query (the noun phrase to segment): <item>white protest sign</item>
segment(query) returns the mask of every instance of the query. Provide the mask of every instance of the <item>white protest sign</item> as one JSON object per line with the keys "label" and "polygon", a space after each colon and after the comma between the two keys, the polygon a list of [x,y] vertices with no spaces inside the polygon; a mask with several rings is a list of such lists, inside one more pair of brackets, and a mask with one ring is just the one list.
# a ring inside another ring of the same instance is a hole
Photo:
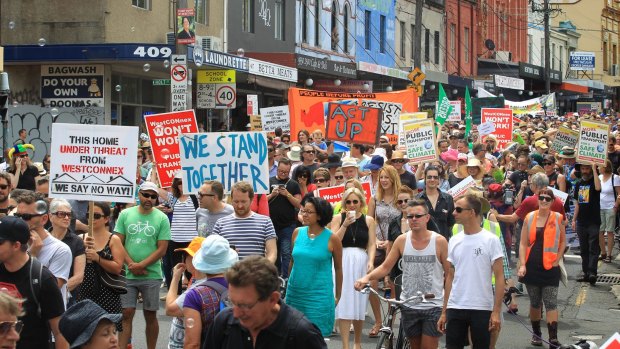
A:
{"label": "white protest sign", "polygon": [[557,189],[550,186],[548,186],[548,190],[549,188],[553,193],[555,197],[559,198],[562,202],[564,205],[568,197],[569,193],[565,193]]}
{"label": "white protest sign", "polygon": [[[460,99],[455,101],[450,101],[450,105],[451,104],[453,108],[450,115],[448,115],[448,117],[446,121],[451,122],[460,122],[461,120],[461,103]],[[438,101],[436,101],[436,102],[436,106],[435,110],[439,110]]]}
{"label": "white protest sign", "polygon": [[201,133],[183,134],[179,136],[179,142],[184,193],[196,193],[205,180],[216,180],[223,184],[224,189],[227,194],[236,182],[245,181],[249,183],[257,194],[269,194],[269,172],[267,156],[267,138],[265,132],[236,132],[218,133]]}
{"label": "white protest sign", "polygon": [[389,134],[398,135],[400,114],[402,110],[402,104],[384,101],[372,100],[362,100],[362,106],[377,108],[379,108],[383,110],[381,129],[381,134]]}
{"label": "white protest sign", "polygon": [[580,135],[577,150],[577,154],[576,159],[577,163],[591,163],[599,165],[604,165],[607,158],[607,152],[609,129],[609,124],[587,120],[582,120],[579,135]]}
{"label": "white protest sign", "polygon": [[579,132],[563,126],[560,126],[557,131],[551,145],[552,149],[559,153],[563,147],[567,146],[574,149],[576,147],[579,137]]}
{"label": "white protest sign", "polygon": [[468,176],[460,182],[455,186],[451,188],[447,191],[448,195],[452,196],[455,199],[465,194],[468,189],[476,185],[474,178],[470,176]]}
{"label": "white protest sign", "polygon": [[434,122],[430,119],[411,121],[404,124],[403,129],[405,136],[405,140],[407,151],[407,158],[414,163],[418,163],[436,160],[438,157],[435,143]]}
{"label": "white protest sign", "polygon": [[477,127],[478,131],[478,132],[481,137],[492,133],[495,132],[495,125],[492,121],[489,121],[482,123]]}
{"label": "white protest sign", "polygon": [[290,122],[289,109],[288,104],[284,106],[280,106],[265,108],[260,108],[261,122],[263,131],[273,132],[276,128],[280,127],[284,133],[290,131]]}
{"label": "white protest sign", "polygon": [[135,202],[134,191],[136,180],[138,138],[138,127],[128,126],[112,126],[52,123],[52,134],[51,155],[54,159],[50,169],[50,197],[91,201],[123,202],[130,203]]}

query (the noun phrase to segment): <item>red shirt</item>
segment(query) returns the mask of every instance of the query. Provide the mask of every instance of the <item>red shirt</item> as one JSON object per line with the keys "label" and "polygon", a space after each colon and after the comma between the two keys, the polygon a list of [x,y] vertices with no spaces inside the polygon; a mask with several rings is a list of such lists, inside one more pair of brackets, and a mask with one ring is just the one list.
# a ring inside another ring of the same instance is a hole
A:
{"label": "red shirt", "polygon": [[[530,196],[523,200],[521,204],[515,213],[519,218],[523,221],[527,214],[536,210],[539,208],[538,201],[538,195],[533,195],[535,196]],[[566,220],[564,206],[561,200],[556,197],[551,205],[551,211],[561,213],[563,217]]]}

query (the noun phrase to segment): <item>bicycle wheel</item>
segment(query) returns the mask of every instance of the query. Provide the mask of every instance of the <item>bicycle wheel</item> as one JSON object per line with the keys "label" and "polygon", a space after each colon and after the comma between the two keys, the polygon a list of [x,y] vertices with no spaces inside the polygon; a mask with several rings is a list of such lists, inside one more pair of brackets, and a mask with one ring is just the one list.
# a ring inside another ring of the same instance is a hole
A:
{"label": "bicycle wheel", "polygon": [[376,349],[393,349],[392,342],[392,338],[389,334],[385,332],[381,332],[377,344]]}
{"label": "bicycle wheel", "polygon": [[400,327],[399,330],[395,348],[393,349],[411,349],[410,344],[408,339],[404,334],[404,332]]}

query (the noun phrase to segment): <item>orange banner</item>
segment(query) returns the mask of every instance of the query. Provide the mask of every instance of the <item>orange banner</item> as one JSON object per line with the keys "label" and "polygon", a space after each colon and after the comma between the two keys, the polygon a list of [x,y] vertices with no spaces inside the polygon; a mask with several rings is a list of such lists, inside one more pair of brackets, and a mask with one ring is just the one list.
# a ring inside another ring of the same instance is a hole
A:
{"label": "orange banner", "polygon": [[378,144],[380,135],[380,125],[382,113],[382,109],[378,108],[363,107],[359,107],[355,105],[347,105],[335,103],[329,103],[329,113],[326,122],[327,130],[325,136],[325,140],[344,142],[358,144]]}
{"label": "orange banner", "polygon": [[325,119],[328,112],[328,103],[332,102],[369,107],[375,107],[383,109],[383,114],[380,133],[389,135],[396,142],[398,135],[399,119],[400,113],[418,112],[418,97],[412,89],[393,92],[369,93],[350,93],[319,91],[295,88],[290,88],[288,97],[291,127],[291,140],[296,142],[298,132],[303,129],[307,130],[311,133],[315,130],[321,130],[325,135]]}

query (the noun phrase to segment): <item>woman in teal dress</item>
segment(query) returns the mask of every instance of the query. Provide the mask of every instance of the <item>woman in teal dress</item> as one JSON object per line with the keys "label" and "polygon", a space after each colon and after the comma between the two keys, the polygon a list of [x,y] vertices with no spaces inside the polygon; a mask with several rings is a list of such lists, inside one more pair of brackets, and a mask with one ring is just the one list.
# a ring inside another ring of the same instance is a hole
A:
{"label": "woman in teal dress", "polygon": [[[333,211],[332,207],[326,200],[316,197],[312,197],[307,199],[301,211],[304,226],[296,229],[293,233],[292,240],[293,244],[289,278],[286,295],[286,303],[300,311],[321,330],[324,337],[329,336],[333,328],[335,317],[335,307],[340,297],[342,284],[342,245],[340,239],[328,229],[324,227],[331,222]],[[334,278],[336,285],[334,293]]]}

